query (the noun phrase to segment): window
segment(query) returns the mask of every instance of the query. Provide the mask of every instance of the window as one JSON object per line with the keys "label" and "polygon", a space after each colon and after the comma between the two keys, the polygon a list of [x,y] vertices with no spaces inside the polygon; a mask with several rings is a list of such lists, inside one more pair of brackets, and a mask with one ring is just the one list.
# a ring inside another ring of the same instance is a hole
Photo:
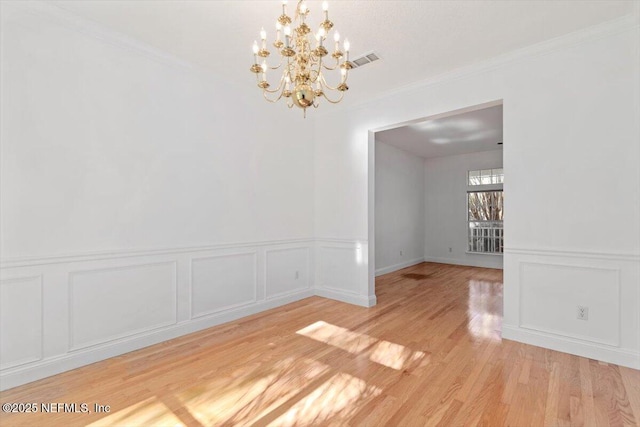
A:
{"label": "window", "polygon": [[473,188],[468,190],[467,195],[468,219],[468,251],[478,253],[490,253],[499,254],[503,253],[503,215],[504,197],[502,187],[504,179],[503,169],[494,169],[468,171],[468,185]]}
{"label": "window", "polygon": [[468,171],[468,185],[471,186],[483,185],[500,184],[504,183],[504,174],[502,168],[495,168],[497,169],[476,170]]}

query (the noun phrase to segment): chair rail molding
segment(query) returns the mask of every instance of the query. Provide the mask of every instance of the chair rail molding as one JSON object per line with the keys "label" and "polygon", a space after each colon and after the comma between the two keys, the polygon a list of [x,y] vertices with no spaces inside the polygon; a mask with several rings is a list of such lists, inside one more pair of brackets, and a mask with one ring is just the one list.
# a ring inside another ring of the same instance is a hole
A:
{"label": "chair rail molding", "polygon": [[[27,310],[3,310],[0,331],[3,347],[12,350],[1,354],[0,389],[6,389],[184,335],[254,314],[318,294],[315,288],[314,259],[316,240],[309,237],[277,240],[215,244],[191,247],[159,248],[148,250],[116,250],[45,256],[4,259],[0,268],[0,287],[3,307],[18,306],[21,301],[31,301]],[[34,330],[33,339],[21,340],[12,325],[26,325]],[[198,299],[194,309],[194,291]]]}

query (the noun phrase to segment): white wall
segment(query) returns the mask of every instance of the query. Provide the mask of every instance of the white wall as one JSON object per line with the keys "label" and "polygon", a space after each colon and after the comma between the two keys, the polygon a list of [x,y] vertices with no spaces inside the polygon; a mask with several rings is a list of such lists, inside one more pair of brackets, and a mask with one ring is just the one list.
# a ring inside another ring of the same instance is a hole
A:
{"label": "white wall", "polygon": [[[276,120],[282,112],[256,101],[260,95],[247,93],[170,57],[43,4],[2,2],[1,155],[0,388],[6,388],[314,294],[362,305],[375,305],[374,276],[373,130],[497,99],[504,99],[506,193],[516,195],[506,199],[505,312],[504,336],[639,368],[640,292],[640,163],[638,22],[625,19],[462,71],[347,110],[338,108],[314,121],[291,116],[292,130],[283,136]],[[590,305],[590,322],[574,321],[575,304]],[[315,138],[304,145],[296,137],[300,132]]]}
{"label": "white wall", "polygon": [[[502,150],[495,150],[482,152],[442,157],[428,158],[424,160],[425,174],[426,209],[425,244],[425,260],[435,262],[493,268],[503,268],[503,255],[467,253],[468,247],[467,196],[467,171],[502,167]],[[376,247],[380,244],[376,237]]]}
{"label": "white wall", "polygon": [[[312,125],[297,114],[290,115],[294,128],[282,135],[276,120],[282,112],[261,102],[258,89],[247,95],[198,69],[108,40],[100,40],[42,15],[30,15],[3,1],[2,138],[3,172],[2,253],[5,258],[57,255],[102,250],[165,248],[312,236],[312,144],[301,144],[293,135]],[[249,72],[247,89],[254,89]]]}
{"label": "white wall", "polygon": [[[257,89],[247,94],[201,70],[43,3],[2,2],[1,191],[0,371],[2,389],[314,294],[313,293],[313,140],[301,142],[296,135],[311,134],[313,121],[290,113],[287,133],[281,133],[281,111],[262,101]],[[253,89],[249,72],[247,90]]]}
{"label": "white wall", "polygon": [[392,146],[381,142],[376,142],[375,171],[375,215],[377,249],[375,254],[377,275],[397,270],[424,261],[425,202],[424,159]]}
{"label": "white wall", "polygon": [[[370,130],[381,130],[401,123],[496,100],[504,101],[504,166],[506,171],[505,228],[506,238],[503,336],[568,352],[640,368],[640,143],[640,62],[638,57],[640,34],[637,17],[631,16],[510,54],[389,95],[351,109],[332,110],[316,120],[315,163],[316,172],[315,215],[316,236],[357,243],[366,254],[375,253],[373,229],[374,196],[373,179],[373,139]],[[353,252],[346,251],[332,262],[335,269],[360,271],[360,275],[344,276],[343,280],[332,284],[335,295],[351,293],[349,298],[367,302],[375,301],[372,255],[358,263]],[[590,305],[590,321],[576,320],[576,305]],[[603,339],[602,330],[608,330],[608,339]]]}

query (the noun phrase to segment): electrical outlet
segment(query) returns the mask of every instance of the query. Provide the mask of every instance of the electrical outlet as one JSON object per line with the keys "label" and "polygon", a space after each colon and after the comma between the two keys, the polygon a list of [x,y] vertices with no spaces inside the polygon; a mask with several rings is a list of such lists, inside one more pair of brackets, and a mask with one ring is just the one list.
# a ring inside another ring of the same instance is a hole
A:
{"label": "electrical outlet", "polygon": [[299,279],[299,271],[295,271],[295,279]]}
{"label": "electrical outlet", "polygon": [[403,252],[402,249],[400,252],[400,256],[403,256]]}
{"label": "electrical outlet", "polygon": [[589,308],[585,306],[577,306],[577,319],[582,320],[588,320],[589,310]]}
{"label": "electrical outlet", "polygon": [[449,253],[453,252],[452,251],[452,247],[447,248],[449,249]]}

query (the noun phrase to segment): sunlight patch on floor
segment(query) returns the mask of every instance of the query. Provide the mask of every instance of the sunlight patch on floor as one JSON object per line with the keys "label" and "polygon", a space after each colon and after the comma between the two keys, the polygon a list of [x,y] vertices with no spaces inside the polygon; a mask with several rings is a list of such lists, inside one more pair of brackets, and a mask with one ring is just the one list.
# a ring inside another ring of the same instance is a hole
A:
{"label": "sunlight patch on floor", "polygon": [[344,328],[322,321],[318,321],[298,331],[296,333],[324,343],[332,345],[354,354],[358,354],[378,342],[378,340],[367,335],[354,332]]}
{"label": "sunlight patch on floor", "polygon": [[355,332],[349,330],[323,321],[318,321],[296,332],[299,334],[313,339],[342,349],[356,355],[369,354],[369,360],[396,370],[400,370],[407,366],[424,358],[425,353],[420,351],[414,351],[402,345],[383,340],[379,340],[368,335]]}
{"label": "sunlight patch on floor", "polygon": [[344,373],[338,373],[293,406],[286,412],[269,424],[270,426],[315,425],[321,425],[330,421],[333,425],[349,419],[367,403],[382,392],[379,388],[369,385],[363,380]]}
{"label": "sunlight patch on floor", "polygon": [[269,364],[262,363],[246,366],[233,373],[230,377],[217,377],[213,378],[203,386],[194,387],[178,394],[178,398],[198,422],[205,426],[225,424],[234,425],[245,425],[257,420],[275,409],[293,397],[312,380],[328,371],[328,367],[322,363],[309,359],[296,359],[292,357]]}
{"label": "sunlight patch on floor", "polygon": [[165,405],[152,397],[111,414],[106,417],[99,420],[88,425],[88,427],[136,426],[154,426],[183,427],[185,426],[175,414]]}
{"label": "sunlight patch on floor", "polygon": [[407,347],[382,340],[380,341],[374,346],[370,355],[370,360],[396,370],[400,370],[404,367],[414,362],[421,360],[425,355],[425,353],[420,351],[413,351]]}

